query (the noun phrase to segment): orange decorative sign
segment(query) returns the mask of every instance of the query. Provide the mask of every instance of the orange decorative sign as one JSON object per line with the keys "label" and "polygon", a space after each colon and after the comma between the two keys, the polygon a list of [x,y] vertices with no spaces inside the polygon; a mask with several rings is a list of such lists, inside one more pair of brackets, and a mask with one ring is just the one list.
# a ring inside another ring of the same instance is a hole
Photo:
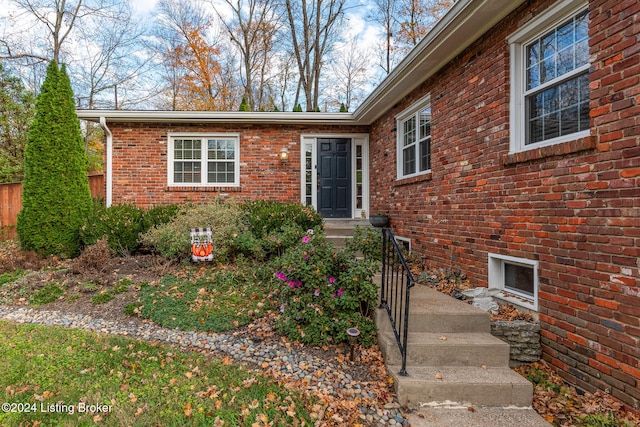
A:
{"label": "orange decorative sign", "polygon": [[213,249],[211,228],[199,228],[197,229],[191,229],[191,257],[194,262],[203,261],[213,261]]}

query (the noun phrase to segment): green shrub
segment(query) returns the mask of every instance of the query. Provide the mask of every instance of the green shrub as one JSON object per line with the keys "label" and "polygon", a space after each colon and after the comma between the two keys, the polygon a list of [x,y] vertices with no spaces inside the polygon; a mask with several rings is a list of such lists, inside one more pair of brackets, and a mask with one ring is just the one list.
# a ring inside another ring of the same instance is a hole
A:
{"label": "green shrub", "polygon": [[60,69],[54,60],[50,64],[36,104],[36,115],[30,127],[27,143],[25,147],[25,173],[23,182],[22,209],[18,216],[17,232],[23,249],[36,251],[42,255],[56,254],[68,257],[78,256],[80,249],[79,229],[91,208],[91,197],[86,170],[87,160],[70,82],[64,64]]}
{"label": "green shrub", "polygon": [[182,206],[171,221],[165,224],[154,227],[141,236],[141,242],[153,248],[160,254],[168,258],[177,259],[187,259],[190,255],[190,228],[212,228],[214,261],[225,262],[233,258],[236,252],[235,239],[247,231],[247,227],[243,219],[243,212],[239,204],[234,201],[215,200],[205,204],[190,204]]}
{"label": "green shrub", "polygon": [[321,226],[323,220],[316,211],[309,207],[305,207],[298,203],[261,200],[246,202],[243,206],[246,221],[250,231],[254,238],[259,240],[262,249],[261,255],[265,257],[273,255],[282,255],[285,249],[296,244],[308,230]]}
{"label": "green shrub", "polygon": [[356,253],[361,253],[366,259],[380,261],[382,260],[382,236],[380,230],[375,228],[356,226],[352,239],[346,239],[346,247],[350,250]]}
{"label": "green shrub", "polygon": [[270,201],[266,200],[257,200],[248,202],[242,206],[247,215],[247,219],[250,231],[258,238],[263,238],[275,232],[281,231],[284,226],[296,224],[300,229],[305,230],[312,229],[318,227],[322,224],[322,219],[318,213],[312,208],[303,206],[299,203]]}
{"label": "green shrub", "polygon": [[180,209],[180,205],[176,204],[169,205],[164,205],[156,206],[144,211],[142,220],[143,222],[143,231],[145,232],[154,227],[168,223],[174,218]]}
{"label": "green shrub", "polygon": [[303,342],[320,345],[332,342],[337,343],[347,341],[346,328],[357,327],[361,332],[359,339],[360,344],[368,346],[374,343],[375,327],[370,316],[376,301],[377,294],[376,287],[371,280],[378,267],[376,262],[355,258],[353,251],[349,249],[337,252],[331,243],[327,241],[317,228],[304,235],[298,244],[287,250],[277,263],[278,269],[275,274],[278,280],[278,287],[276,294],[279,301],[281,315],[276,323],[277,329],[291,338]]}
{"label": "green shrub", "polygon": [[117,205],[113,205],[107,208],[102,204],[98,202],[94,202],[93,208],[90,214],[83,224],[80,230],[80,234],[81,240],[84,246],[90,246],[95,244],[99,240],[106,236],[110,248],[120,254],[129,254],[135,251],[139,245],[139,234],[144,231],[143,212],[140,208],[127,204]]}

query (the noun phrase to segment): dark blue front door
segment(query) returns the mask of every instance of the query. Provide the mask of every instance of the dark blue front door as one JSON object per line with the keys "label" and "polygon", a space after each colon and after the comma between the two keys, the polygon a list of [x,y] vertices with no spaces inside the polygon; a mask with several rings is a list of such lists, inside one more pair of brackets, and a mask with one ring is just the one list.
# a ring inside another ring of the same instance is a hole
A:
{"label": "dark blue front door", "polygon": [[318,147],[318,210],[323,218],[351,218],[352,214],[351,199],[351,140],[342,138],[317,139]]}

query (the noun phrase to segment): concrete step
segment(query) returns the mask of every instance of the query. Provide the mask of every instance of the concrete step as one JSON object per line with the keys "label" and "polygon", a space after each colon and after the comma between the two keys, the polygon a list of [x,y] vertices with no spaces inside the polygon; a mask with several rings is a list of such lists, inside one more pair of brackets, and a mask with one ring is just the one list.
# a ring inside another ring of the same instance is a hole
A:
{"label": "concrete step", "polygon": [[457,403],[466,405],[531,407],[533,387],[530,382],[509,368],[489,367],[485,368],[477,366],[467,367],[436,367],[428,366],[407,368],[408,376],[401,376],[397,373],[401,370],[399,365],[387,365],[388,370],[395,383],[399,404],[414,407],[424,404],[447,403]]}
{"label": "concrete step", "polygon": [[472,412],[468,406],[457,405],[433,406],[427,405],[407,413],[407,419],[412,427],[514,427],[553,427],[547,422],[532,408],[498,407],[488,407],[474,406]]}
{"label": "concrete step", "polygon": [[408,376],[400,376],[401,356],[385,309],[377,309],[375,315],[378,328],[378,342],[384,357],[387,368],[394,380],[398,399],[401,404],[411,407],[427,403],[452,403],[485,406],[506,406],[531,407],[533,388],[530,382],[509,368],[509,345],[491,335],[489,314],[464,302],[425,286],[416,285],[411,290],[408,342],[407,347],[407,366]]}
{"label": "concrete step", "polygon": [[327,228],[342,227],[348,227],[355,228],[356,226],[367,227],[372,227],[368,219],[361,219],[339,218],[325,218],[323,221],[325,229]]}
{"label": "concrete step", "polygon": [[[416,366],[474,366],[501,367],[509,366],[509,344],[487,333],[409,333],[408,337],[407,352],[407,369]],[[392,365],[401,365],[402,361],[399,349],[393,332],[378,334],[378,343],[387,364]]]}
{"label": "concrete step", "polygon": [[[456,299],[428,287],[429,286],[416,285],[410,290],[409,333],[460,333],[464,332],[475,333],[490,333],[490,321],[489,314],[465,302]],[[392,331],[386,311],[380,309],[381,313],[376,313],[376,323],[382,332]]]}

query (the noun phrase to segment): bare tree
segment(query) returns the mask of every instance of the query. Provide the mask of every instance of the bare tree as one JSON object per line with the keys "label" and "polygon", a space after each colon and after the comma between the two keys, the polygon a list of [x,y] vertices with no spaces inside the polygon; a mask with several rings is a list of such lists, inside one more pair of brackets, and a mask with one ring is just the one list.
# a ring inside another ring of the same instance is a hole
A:
{"label": "bare tree", "polygon": [[349,112],[354,103],[361,101],[364,96],[364,88],[367,82],[370,68],[370,52],[366,49],[361,49],[361,44],[358,38],[355,37],[346,43],[344,47],[336,56],[332,63],[332,76],[334,81],[333,90],[333,101],[338,107],[342,103]]}
{"label": "bare tree", "polygon": [[94,109],[98,106],[119,109],[146,97],[146,94],[126,95],[135,92],[134,85],[139,85],[143,74],[147,69],[149,57],[139,53],[144,51],[140,41],[144,32],[144,27],[138,22],[133,21],[130,5],[126,2],[119,4],[118,17],[109,25],[105,25],[101,19],[91,19],[78,30],[82,40],[78,47],[78,52],[82,52],[74,62],[74,73],[77,78],[76,86],[80,88],[84,98],[78,104],[84,108]]}
{"label": "bare tree", "polygon": [[380,65],[385,74],[389,74],[394,64],[392,57],[393,53],[392,46],[392,41],[398,29],[398,20],[397,16],[398,0],[373,0],[374,8],[370,17],[381,26],[384,37],[384,43],[381,47],[382,55],[382,60]]}
{"label": "bare tree", "polygon": [[244,96],[251,110],[254,111],[265,108],[268,103],[267,86],[273,53],[275,36],[281,27],[279,15],[276,10],[276,4],[274,0],[224,0],[233,15],[232,21],[225,19],[220,7],[215,2],[211,2],[230,38],[239,51],[242,63],[244,86]]}
{"label": "bare tree", "polygon": [[[28,63],[39,62],[47,62],[53,59],[59,64],[64,53],[64,44],[69,40],[73,30],[83,21],[89,17],[100,17],[104,19],[111,19],[120,2],[116,0],[10,0],[18,9],[17,15],[11,18],[23,24],[18,26],[17,31],[2,37],[0,41],[0,59],[24,60]],[[25,26],[30,24],[34,31],[24,32]]]}
{"label": "bare tree", "polygon": [[[297,1],[285,0],[288,23],[290,31],[292,47],[299,71],[299,84],[304,92],[307,111],[315,111],[319,105],[320,83],[322,70],[326,56],[329,52],[338,33],[344,11],[346,0],[303,0]],[[297,104],[297,95],[294,103]]]}

